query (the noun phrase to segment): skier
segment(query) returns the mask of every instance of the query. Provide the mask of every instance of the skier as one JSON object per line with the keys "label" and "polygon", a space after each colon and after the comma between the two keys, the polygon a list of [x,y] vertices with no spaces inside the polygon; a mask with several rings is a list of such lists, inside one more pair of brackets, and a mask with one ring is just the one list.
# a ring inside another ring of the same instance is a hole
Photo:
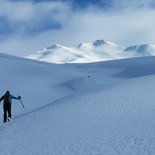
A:
{"label": "skier", "polygon": [[[5,123],[7,121],[7,117],[9,122],[11,119],[11,100],[14,99],[19,100],[22,98],[20,96],[16,97],[15,97],[12,95],[11,95],[9,91],[5,91],[7,92],[0,98],[0,103],[3,99],[3,106],[4,114],[4,118],[3,122]],[[7,115],[8,112],[8,117]]]}

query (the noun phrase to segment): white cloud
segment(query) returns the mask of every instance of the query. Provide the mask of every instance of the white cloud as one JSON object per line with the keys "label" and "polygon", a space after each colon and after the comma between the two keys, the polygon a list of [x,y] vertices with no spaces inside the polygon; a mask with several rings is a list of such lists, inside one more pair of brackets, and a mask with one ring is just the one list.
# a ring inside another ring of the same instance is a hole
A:
{"label": "white cloud", "polygon": [[[7,28],[10,27],[15,30],[13,32],[20,36],[21,35],[28,33],[28,35],[30,35],[29,32],[33,33],[33,30],[35,33],[35,30],[40,31],[46,30],[48,28],[50,29],[52,26],[52,22],[54,27],[56,25],[60,24],[59,25],[63,24],[64,20],[65,20],[68,13],[69,8],[68,7],[65,3],[59,2],[47,2],[33,3],[30,1],[17,1],[1,0],[0,3],[0,23],[2,19],[3,20],[3,24],[6,28],[5,29],[7,32]],[[6,21],[6,25],[5,23]]]}
{"label": "white cloud", "polygon": [[[0,3],[0,16],[3,16],[8,18],[8,19],[13,21],[13,22],[17,21],[21,21],[28,22],[37,19],[41,18],[44,16],[48,16],[50,12],[52,14],[50,15],[55,15],[55,17],[53,16],[51,16],[59,21],[59,13],[66,14],[66,13],[68,9],[67,5],[63,5],[65,4],[61,2],[48,2],[33,3],[30,1],[17,1],[1,0]],[[58,13],[58,14],[55,14],[54,13],[54,11]]]}
{"label": "white cloud", "polygon": [[[0,1],[0,16],[5,16],[12,22],[19,21],[24,22],[30,24],[37,24],[41,23],[42,19],[58,21],[62,23],[63,25],[62,29],[56,30],[50,30],[44,31],[37,35],[26,36],[21,33],[22,29],[17,33],[11,36],[4,41],[0,43],[0,51],[4,52],[5,51],[8,53],[18,55],[25,55],[29,54],[54,43],[57,43],[65,45],[70,46],[77,44],[81,42],[90,41],[103,38],[117,43],[121,43],[127,45],[133,44],[150,43],[155,43],[155,30],[154,32],[155,23],[154,18],[155,14],[155,10],[150,7],[150,5],[154,1],[146,1],[142,0],[139,4],[137,0],[132,1],[125,0],[121,0],[119,4],[114,1],[115,7],[108,11],[91,6],[84,10],[79,10],[73,11],[68,3],[58,2],[53,2],[39,3],[35,4],[28,1],[24,2],[24,7],[22,2],[12,3],[6,0]],[[1,6],[4,6],[3,10],[1,10]],[[142,5],[146,7],[138,7]],[[124,9],[117,9],[121,7]]]}
{"label": "white cloud", "polygon": [[150,8],[154,6],[155,2],[154,0],[112,0],[112,6],[113,4],[114,8],[121,9],[130,9],[145,8]]}

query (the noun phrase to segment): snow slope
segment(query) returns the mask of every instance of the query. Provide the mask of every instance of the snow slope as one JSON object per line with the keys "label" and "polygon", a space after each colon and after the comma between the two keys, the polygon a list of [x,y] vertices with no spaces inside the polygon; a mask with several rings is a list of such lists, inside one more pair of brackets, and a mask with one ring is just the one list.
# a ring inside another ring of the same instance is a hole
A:
{"label": "snow slope", "polygon": [[120,59],[133,57],[150,56],[154,56],[155,54],[155,45],[148,44],[125,47],[108,41],[102,40],[97,40],[93,42],[83,43],[80,44],[76,47],[67,47],[56,44],[43,49],[43,50],[35,52],[35,53],[28,56],[26,58],[42,61],[59,64],[70,63],[82,63],[97,62],[101,61],[110,60]]}
{"label": "snow slope", "polygon": [[[58,65],[50,65],[47,63],[41,62],[37,62],[30,60],[20,58],[11,56],[4,54],[0,54],[0,70],[1,74],[0,79],[0,86],[1,84],[0,94],[3,95],[7,89],[14,93],[12,94],[18,95],[22,95],[25,100],[26,108],[27,106],[26,110],[30,110],[35,109],[38,107],[42,106],[47,103],[55,100],[58,98],[69,94],[72,93],[72,90],[67,88],[68,87],[63,86],[64,83],[70,81],[72,78],[84,76],[84,74],[82,74],[82,75],[71,70],[66,69],[66,67]],[[14,107],[15,113],[23,113],[23,112],[18,101],[15,101]],[[3,114],[1,110],[1,115],[0,119],[1,118]]]}
{"label": "snow slope", "polygon": [[[17,110],[16,101],[14,101],[13,108],[14,115],[13,122],[0,126],[0,146],[1,154],[14,154],[18,155],[25,154],[40,155],[44,154],[65,155],[72,155],[76,154],[81,155],[95,154],[110,155],[155,155],[155,136],[154,132],[155,128],[155,106],[154,102],[155,82],[155,58],[151,57],[128,59],[103,62],[88,64],[75,64],[57,65],[28,60],[4,55],[0,55],[0,65],[7,65],[7,67],[1,70],[0,82],[5,78],[6,83],[10,83],[10,77],[13,77],[12,87],[7,85],[9,89],[13,87],[12,94],[22,94],[23,100],[26,105],[27,110],[25,112]],[[7,89],[2,81],[2,88]],[[25,86],[31,86],[31,89]]]}

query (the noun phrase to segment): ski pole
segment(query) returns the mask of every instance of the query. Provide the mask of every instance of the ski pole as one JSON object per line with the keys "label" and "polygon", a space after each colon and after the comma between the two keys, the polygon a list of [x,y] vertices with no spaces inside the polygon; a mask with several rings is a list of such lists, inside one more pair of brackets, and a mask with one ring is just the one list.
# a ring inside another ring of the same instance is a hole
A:
{"label": "ski pole", "polygon": [[25,109],[24,105],[21,99],[20,98],[20,103],[21,103],[23,108]]}

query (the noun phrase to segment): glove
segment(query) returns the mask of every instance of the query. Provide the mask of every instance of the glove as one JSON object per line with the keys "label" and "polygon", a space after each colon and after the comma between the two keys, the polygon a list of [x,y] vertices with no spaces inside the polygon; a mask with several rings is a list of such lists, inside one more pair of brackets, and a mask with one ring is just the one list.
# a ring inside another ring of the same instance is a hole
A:
{"label": "glove", "polygon": [[21,96],[18,95],[18,99],[21,99]]}

